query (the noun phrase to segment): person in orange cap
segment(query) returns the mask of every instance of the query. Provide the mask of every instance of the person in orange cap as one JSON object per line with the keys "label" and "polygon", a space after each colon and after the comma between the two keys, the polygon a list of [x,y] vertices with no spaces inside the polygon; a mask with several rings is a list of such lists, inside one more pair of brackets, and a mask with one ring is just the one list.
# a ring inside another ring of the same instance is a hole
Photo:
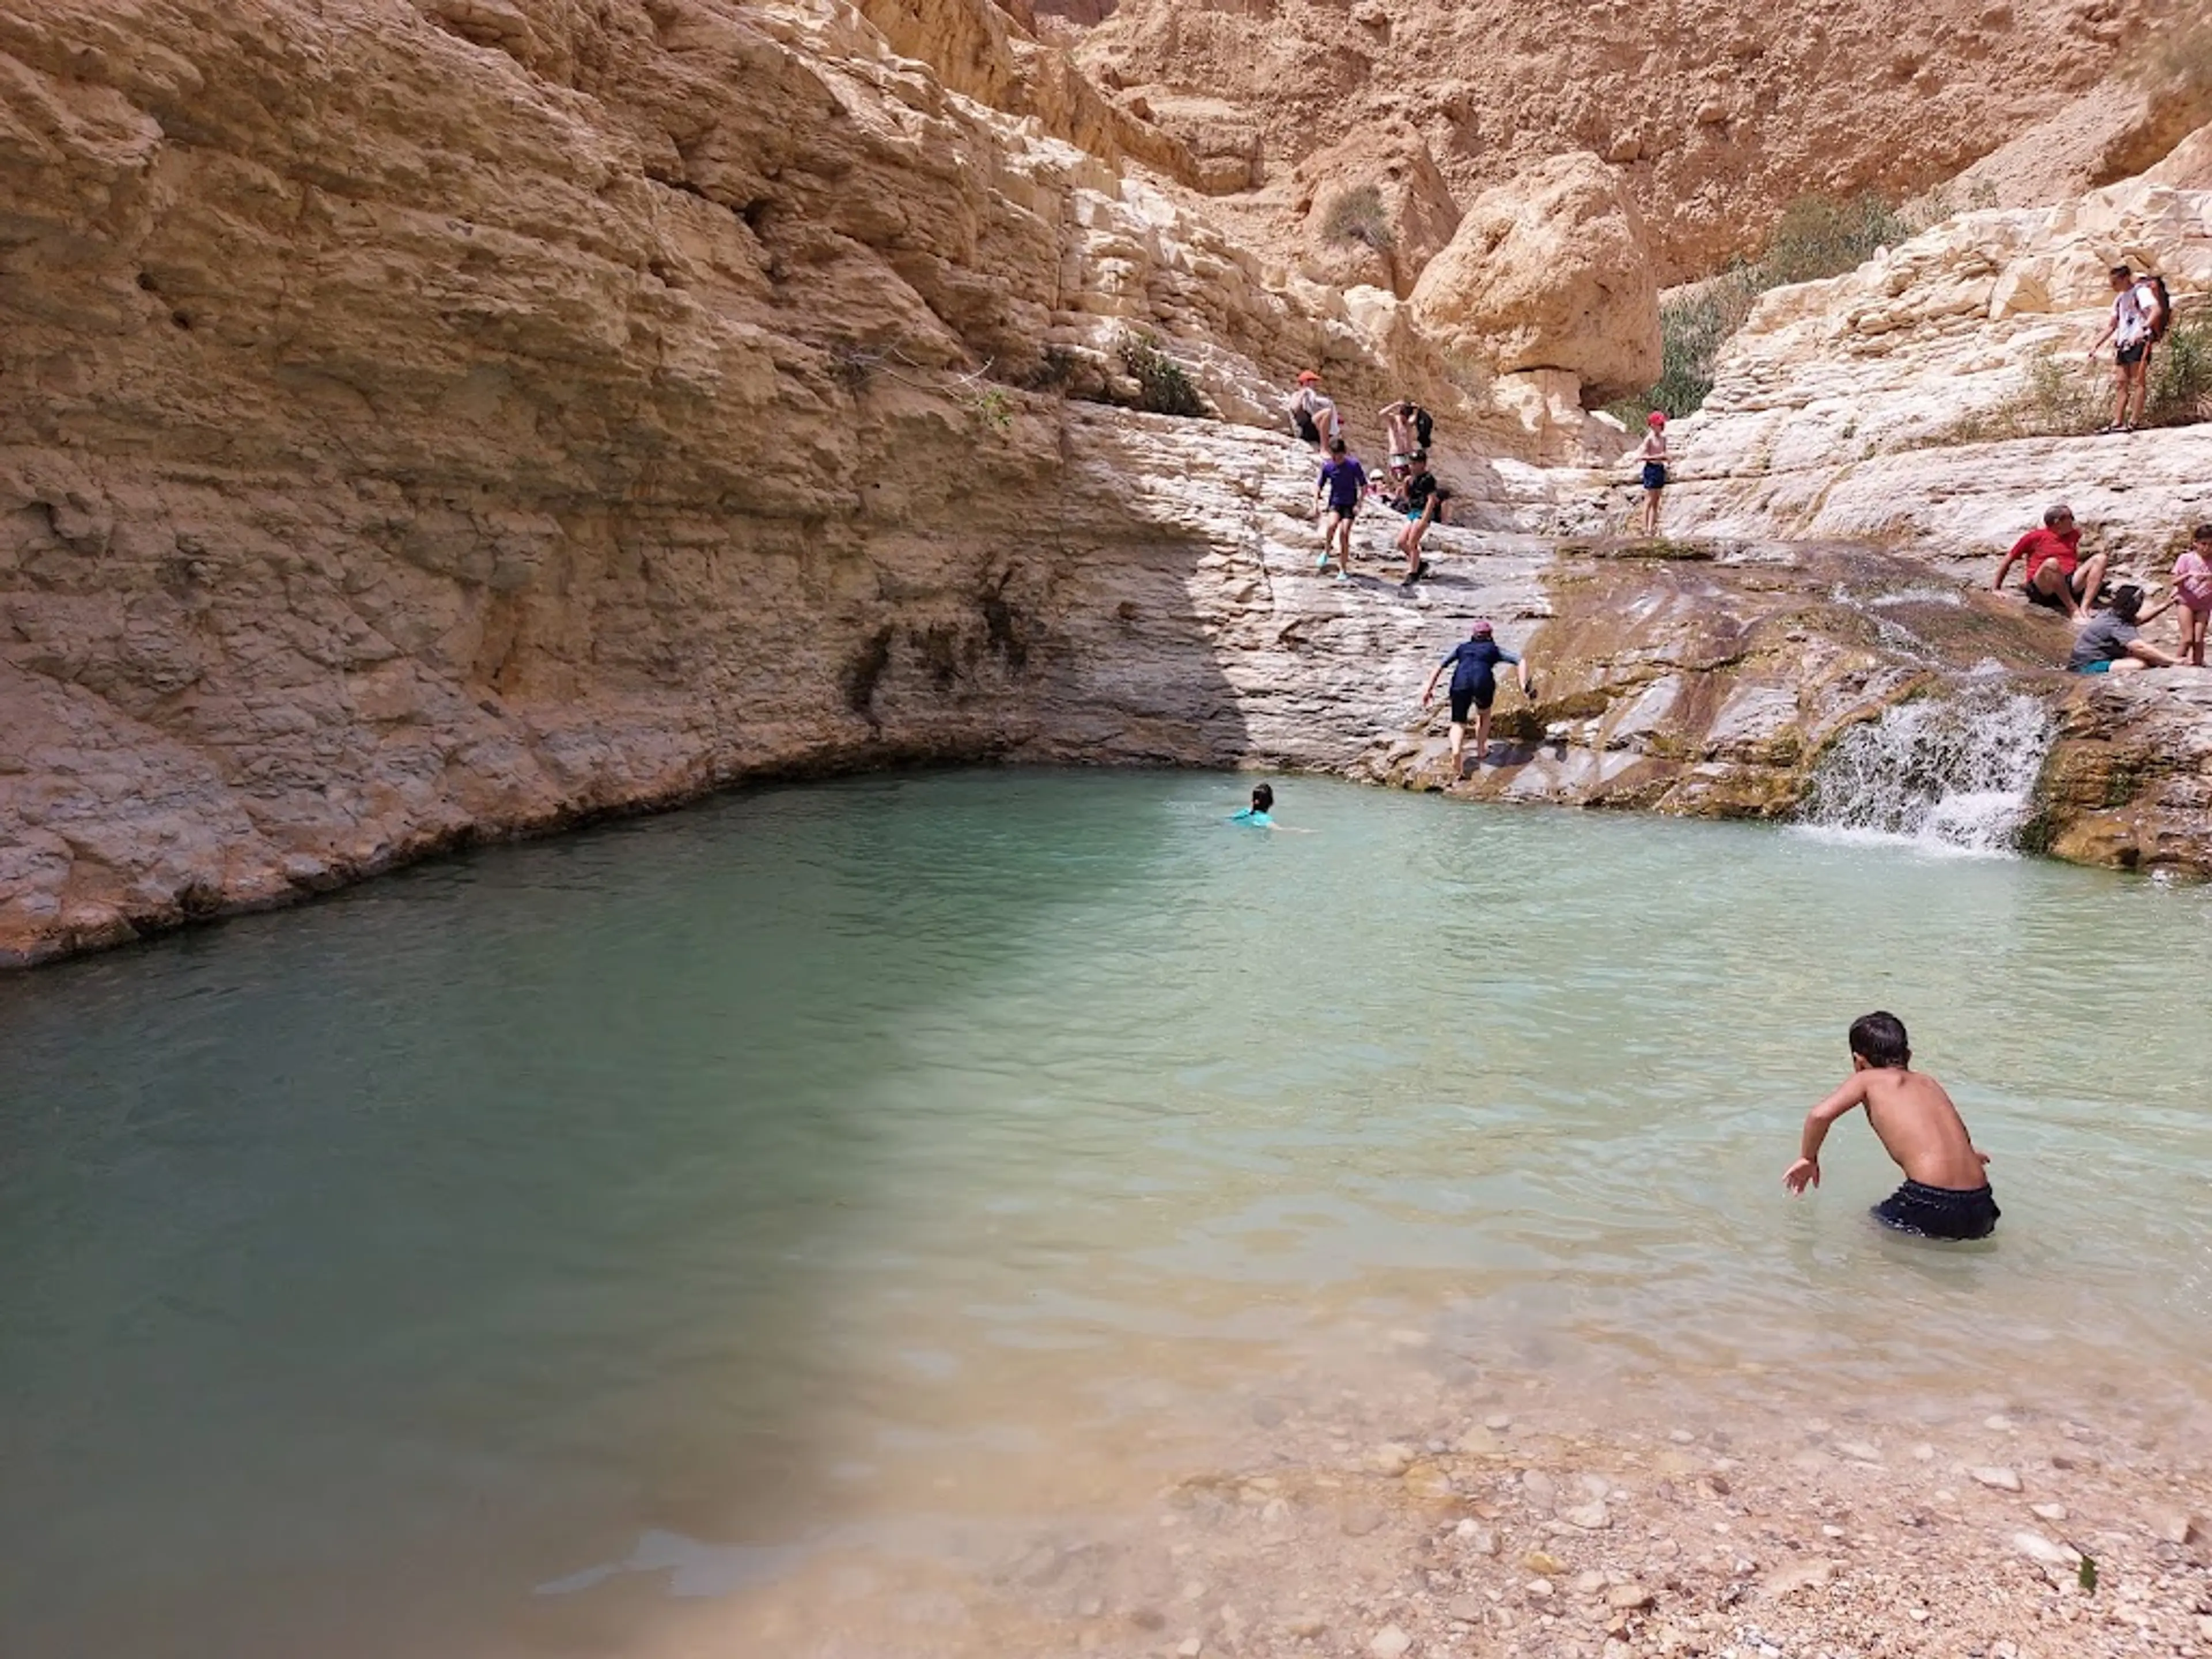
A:
{"label": "person in orange cap", "polygon": [[1342,435],[1342,424],[1335,404],[1321,391],[1319,375],[1310,369],[1301,372],[1297,377],[1298,390],[1286,401],[1285,407],[1298,436],[1313,447],[1317,453],[1326,453],[1329,441]]}

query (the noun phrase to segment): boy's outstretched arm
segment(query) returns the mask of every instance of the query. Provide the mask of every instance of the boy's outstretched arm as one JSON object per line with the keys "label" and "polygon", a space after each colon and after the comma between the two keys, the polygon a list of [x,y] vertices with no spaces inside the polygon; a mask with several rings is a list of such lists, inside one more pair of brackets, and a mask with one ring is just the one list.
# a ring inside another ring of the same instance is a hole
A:
{"label": "boy's outstretched arm", "polygon": [[1817,1188],[1821,1179],[1817,1156],[1831,1126],[1845,1113],[1863,1103],[1867,1088],[1863,1079],[1856,1074],[1808,1112],[1803,1127],[1800,1155],[1784,1176],[1785,1187],[1794,1194],[1801,1195],[1808,1186]]}

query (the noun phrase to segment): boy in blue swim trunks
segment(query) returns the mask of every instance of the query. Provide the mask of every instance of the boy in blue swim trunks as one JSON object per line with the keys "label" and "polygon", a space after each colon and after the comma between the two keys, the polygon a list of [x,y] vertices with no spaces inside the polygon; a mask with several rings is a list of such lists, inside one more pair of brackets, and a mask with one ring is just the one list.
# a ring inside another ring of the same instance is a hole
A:
{"label": "boy in blue swim trunks", "polygon": [[1665,428],[1668,418],[1662,411],[1651,410],[1647,416],[1647,435],[1634,454],[1640,465],[1640,481],[1644,493],[1641,531],[1646,538],[1656,537],[1662,495],[1668,481],[1668,449]]}
{"label": "boy in blue swim trunks", "polygon": [[1932,1076],[1912,1071],[1906,1030],[1893,1014],[1878,1011],[1853,1022],[1849,1033],[1853,1076],[1807,1115],[1799,1156],[1785,1174],[1784,1184],[1794,1196],[1820,1184],[1819,1153],[1832,1124],[1853,1108],[1863,1105],[1881,1142],[1907,1178],[1897,1192],[1871,1210],[1877,1222],[1899,1231],[1941,1239],[1979,1239],[1990,1234],[2001,1215],[1984,1174],[1989,1158],[1976,1148],[1949,1095]]}

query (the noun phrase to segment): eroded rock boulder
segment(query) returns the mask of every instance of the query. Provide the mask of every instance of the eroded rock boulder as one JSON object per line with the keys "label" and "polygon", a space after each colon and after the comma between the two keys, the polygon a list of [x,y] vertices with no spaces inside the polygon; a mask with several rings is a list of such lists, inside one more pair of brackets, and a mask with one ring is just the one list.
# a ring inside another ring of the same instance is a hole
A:
{"label": "eroded rock boulder", "polygon": [[1411,301],[1422,326],[1507,374],[1540,369],[1563,370],[1578,378],[1587,401],[1601,401],[1651,383],[1661,369],[1657,292],[1643,218],[1613,169],[1594,155],[1583,153],[1556,158],[1481,196],[1470,206],[1450,243],[1424,270]]}
{"label": "eroded rock boulder", "polygon": [[1362,128],[1309,157],[1296,169],[1307,250],[1303,266],[1310,276],[1340,288],[1364,284],[1389,289],[1401,298],[1409,297],[1422,270],[1449,244],[1461,218],[1460,209],[1419,131],[1408,125],[1395,129]]}

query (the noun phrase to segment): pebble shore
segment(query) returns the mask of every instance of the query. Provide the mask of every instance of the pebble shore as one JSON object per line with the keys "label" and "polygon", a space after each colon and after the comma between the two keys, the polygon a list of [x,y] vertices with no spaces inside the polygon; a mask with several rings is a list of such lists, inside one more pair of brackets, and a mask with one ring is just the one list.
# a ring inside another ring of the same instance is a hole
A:
{"label": "pebble shore", "polygon": [[1522,1406],[1417,1390],[1400,1401],[1340,1395],[1318,1408],[1249,1399],[1237,1467],[1172,1480],[1135,1516],[1061,1526],[1010,1546],[976,1532],[971,1565],[919,1568],[856,1557],[763,1593],[747,1610],[750,1634],[781,1651],[846,1655],[1094,1655],[1150,1659],[1413,1659],[1455,1654],[1516,1659],[1849,1659],[1901,1654],[1989,1659],[2212,1654],[2212,1483],[2199,1438],[2177,1450],[2157,1424],[2133,1419],[2114,1426],[1981,1400],[1938,1419],[1890,1414],[1879,1401],[1847,1401],[1826,1417],[1591,1420],[1571,1406]]}

